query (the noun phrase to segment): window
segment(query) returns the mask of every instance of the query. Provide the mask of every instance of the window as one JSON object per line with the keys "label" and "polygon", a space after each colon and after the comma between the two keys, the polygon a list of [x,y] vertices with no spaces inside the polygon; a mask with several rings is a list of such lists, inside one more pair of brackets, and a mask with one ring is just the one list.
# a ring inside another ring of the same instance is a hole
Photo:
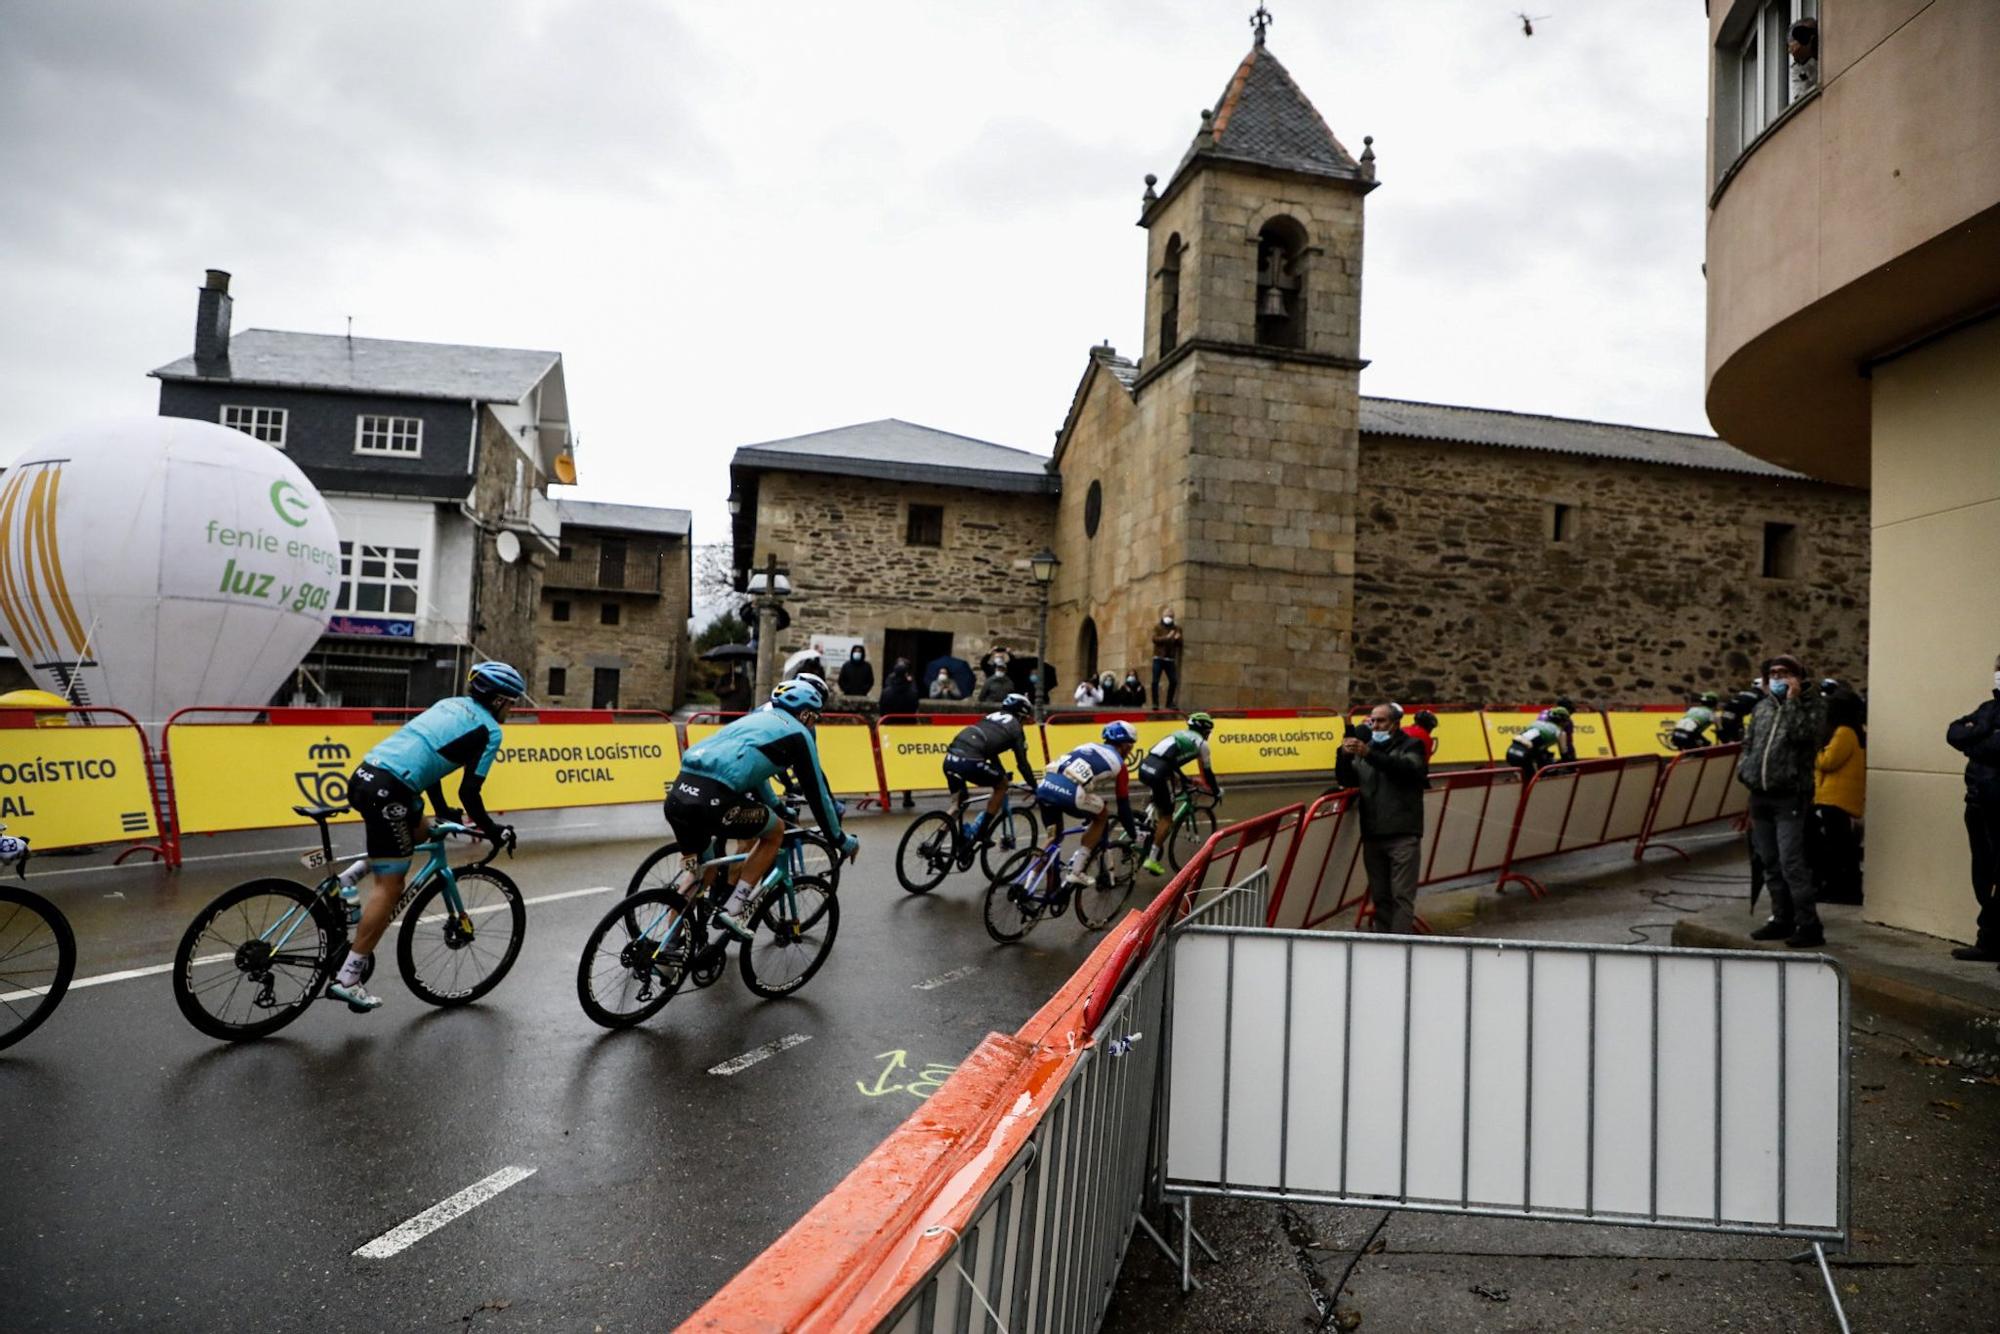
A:
{"label": "window", "polygon": [[617,709],[619,701],[619,668],[594,668],[593,673],[592,696],[592,709]]}
{"label": "window", "polygon": [[420,418],[364,414],[357,417],[356,453],[418,457],[421,453],[423,423]]}
{"label": "window", "polygon": [[1102,494],[1101,481],[1093,480],[1087,491],[1084,508],[1084,525],[1087,538],[1094,537],[1101,522],[1102,506]]}
{"label": "window", "polygon": [[568,543],[562,543],[559,548],[559,561],[567,562],[573,559],[573,549]]}
{"label": "window", "polygon": [[281,449],[285,447],[285,436],[288,414],[287,409],[238,405],[224,405],[221,410],[221,425],[244,432],[253,438]]}
{"label": "window", "polygon": [[906,538],[906,545],[937,547],[942,546],[944,510],[942,506],[911,504],[908,511]]}
{"label": "window", "polygon": [[1761,573],[1763,577],[1775,579],[1795,579],[1799,571],[1799,539],[1796,525],[1778,522],[1766,522],[1763,526]]}
{"label": "window", "polygon": [[1717,165],[1725,171],[1789,105],[1811,93],[1818,82],[1818,47],[1815,33],[1812,58],[1804,62],[1793,62],[1788,48],[1792,25],[1807,20],[1817,27],[1817,0],[1745,0],[1725,28],[1716,55],[1716,124],[1719,137]]}
{"label": "window", "polygon": [[1098,631],[1093,618],[1085,616],[1079,631],[1078,648],[1079,680],[1094,678],[1098,673]]}
{"label": "window", "polygon": [[571,605],[568,600],[556,599],[551,602],[551,620],[558,622],[568,622],[571,618]]}
{"label": "window", "polygon": [[1549,505],[1547,538],[1553,543],[1568,543],[1574,539],[1576,528],[1575,506],[1565,503],[1557,502]]}
{"label": "window", "polygon": [[547,681],[546,694],[551,697],[560,697],[567,693],[566,668],[560,667],[549,667],[547,674]]}
{"label": "window", "polygon": [[606,588],[622,588],[625,583],[627,543],[623,537],[606,537],[601,540],[599,556],[599,585]]}
{"label": "window", "polygon": [[335,610],[365,614],[412,618],[417,612],[420,559],[420,549],[383,546],[340,542],[343,582]]}
{"label": "window", "polygon": [[1178,341],[1178,316],[1180,293],[1180,274],[1183,244],[1176,232],[1167,241],[1161,276],[1161,310],[1159,354],[1163,356],[1174,349]]}
{"label": "window", "polygon": [[607,626],[615,626],[621,623],[621,605],[614,601],[608,601],[600,605],[600,623]]}
{"label": "window", "polygon": [[1289,217],[1279,216],[1264,224],[1259,233],[1256,304],[1256,342],[1262,345],[1295,348],[1303,347],[1306,324],[1306,293],[1303,279],[1307,237],[1302,226]]}

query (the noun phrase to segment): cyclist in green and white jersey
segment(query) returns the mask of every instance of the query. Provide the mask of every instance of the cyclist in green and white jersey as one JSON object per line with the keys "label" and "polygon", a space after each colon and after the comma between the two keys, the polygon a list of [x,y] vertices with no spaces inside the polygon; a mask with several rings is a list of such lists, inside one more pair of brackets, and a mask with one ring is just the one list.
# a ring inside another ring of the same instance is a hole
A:
{"label": "cyclist in green and white jersey", "polygon": [[1197,762],[1205,788],[1219,797],[1222,792],[1214,774],[1208,738],[1214,727],[1213,719],[1206,712],[1195,712],[1188,717],[1186,727],[1176,731],[1157,743],[1141,761],[1137,775],[1151,793],[1155,818],[1142,866],[1154,875],[1166,875],[1166,869],[1159,860],[1170,836],[1176,786],[1187,780],[1181,771],[1191,762]]}

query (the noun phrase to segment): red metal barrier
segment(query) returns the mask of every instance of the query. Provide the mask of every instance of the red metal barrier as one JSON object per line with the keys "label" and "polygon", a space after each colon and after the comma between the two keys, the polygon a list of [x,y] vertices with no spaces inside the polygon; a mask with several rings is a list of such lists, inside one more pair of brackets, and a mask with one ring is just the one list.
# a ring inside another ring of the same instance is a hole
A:
{"label": "red metal barrier", "polygon": [[1539,881],[1514,869],[1520,863],[1565,852],[1582,850],[1640,836],[1652,805],[1661,766],[1658,756],[1646,755],[1551,764],[1538,772],[1525,786],[1497,887],[1519,882],[1537,899],[1548,892]]}
{"label": "red metal barrier", "polygon": [[1687,855],[1682,849],[1658,840],[1658,836],[1741,815],[1747,810],[1747,790],[1735,781],[1735,772],[1742,748],[1741,743],[1727,743],[1679,753],[1668,760],[1633,853],[1636,861],[1652,846],[1662,847],[1685,859]]}

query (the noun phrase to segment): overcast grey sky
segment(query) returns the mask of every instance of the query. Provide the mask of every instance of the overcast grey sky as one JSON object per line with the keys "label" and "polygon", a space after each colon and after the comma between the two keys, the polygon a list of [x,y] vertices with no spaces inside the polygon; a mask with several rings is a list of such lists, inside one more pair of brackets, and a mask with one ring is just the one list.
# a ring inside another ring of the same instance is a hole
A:
{"label": "overcast grey sky", "polygon": [[[9,386],[0,461],[76,421],[155,410],[150,369],[188,353],[202,269],[233,271],[237,325],[372,336],[557,349],[565,356],[585,497],[694,509],[698,541],[721,538],[728,454],[738,445],[890,415],[1046,453],[1094,341],[1137,354],[1145,251],[1135,221],[1145,172],[1167,176],[1248,46],[1250,0],[666,3],[662,0],[0,0],[0,352]],[[1374,134],[1382,185],[1367,201],[1363,392],[1701,430],[1704,18],[1687,0],[1537,0],[1535,36],[1524,38],[1513,0],[1274,0],[1270,44],[1352,152]]]}

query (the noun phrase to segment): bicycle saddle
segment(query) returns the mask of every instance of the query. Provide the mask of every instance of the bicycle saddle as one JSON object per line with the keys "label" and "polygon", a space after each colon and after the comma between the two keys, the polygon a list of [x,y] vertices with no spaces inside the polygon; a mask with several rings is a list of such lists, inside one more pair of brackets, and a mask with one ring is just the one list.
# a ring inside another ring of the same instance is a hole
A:
{"label": "bicycle saddle", "polygon": [[346,805],[296,805],[291,808],[299,816],[319,822],[348,812],[351,808]]}

